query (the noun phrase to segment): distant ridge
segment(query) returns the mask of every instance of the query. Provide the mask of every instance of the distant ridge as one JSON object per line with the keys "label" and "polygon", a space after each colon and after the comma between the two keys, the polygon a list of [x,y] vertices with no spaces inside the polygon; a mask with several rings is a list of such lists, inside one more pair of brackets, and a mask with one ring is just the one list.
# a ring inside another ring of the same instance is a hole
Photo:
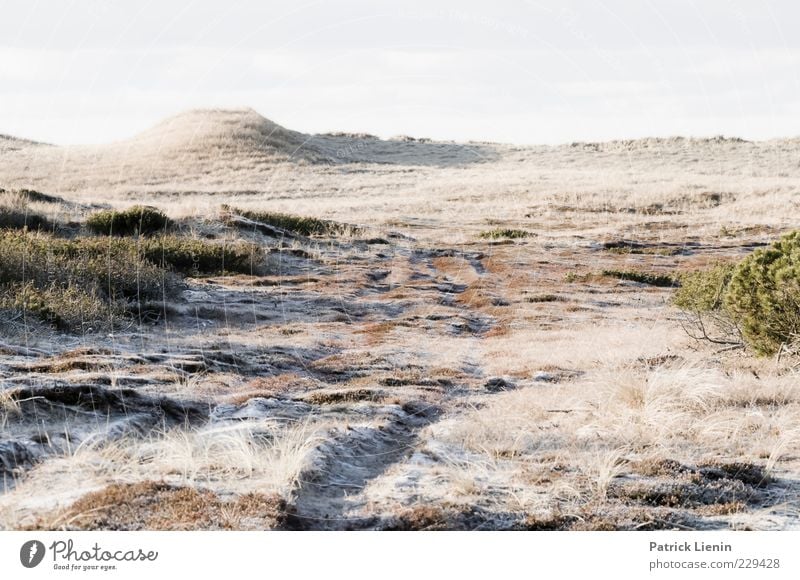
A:
{"label": "distant ridge", "polygon": [[[682,147],[702,145],[743,145],[765,143],[798,143],[800,137],[777,138],[764,141],[751,141],[733,136],[685,137],[681,136],[653,137],[599,141],[578,141],[549,146],[534,144],[516,145],[478,141],[459,143],[398,135],[385,141],[372,134],[340,131],[317,134],[307,134],[289,129],[263,116],[252,108],[225,109],[211,108],[189,110],[167,118],[150,128],[130,138],[108,144],[91,146],[69,146],[70,149],[91,147],[97,151],[107,147],[123,147],[162,152],[194,152],[213,151],[219,154],[228,151],[240,154],[247,150],[264,155],[289,159],[336,163],[341,162],[343,145],[355,141],[389,144],[433,145],[434,149],[445,147],[473,148],[491,146],[514,148],[554,147],[601,151],[611,151]],[[49,144],[0,133],[0,149],[13,150],[31,146],[54,146]],[[380,151],[377,159],[366,158],[353,150],[350,161],[393,162],[385,159],[387,150]]]}
{"label": "distant ridge", "polygon": [[585,142],[579,141],[570,143],[568,147],[598,151],[612,151],[684,147],[702,145],[732,145],[749,144],[753,142],[737,137],[728,137],[721,135],[710,137],[685,137],[681,136],[663,137],[650,137],[593,142]]}
{"label": "distant ridge", "polygon": [[738,172],[741,159],[764,165],[800,153],[800,139],[749,141],[733,137],[674,137],[528,146],[479,142],[459,143],[409,137],[384,139],[365,133],[337,132],[312,135],[289,129],[249,109],[196,109],[175,115],[128,139],[102,145],[68,146],[51,145],[0,135],[0,187],[26,189],[57,193],[86,192],[98,195],[111,191],[136,197],[143,192],[168,193],[267,192],[280,195],[282,179],[292,183],[301,173],[307,176],[312,190],[325,193],[325,183],[334,175],[363,176],[391,172],[401,181],[417,168],[454,168],[454,175],[467,175],[460,170],[483,164],[496,164],[497,174],[537,168],[542,172],[561,171],[578,160],[587,171],[615,171],[623,168],[646,172],[655,167],[681,173],[694,169],[699,159]]}
{"label": "distant ridge", "polygon": [[30,147],[41,146],[49,146],[48,144],[27,139],[12,136],[4,134],[0,134],[0,151],[12,151]]}

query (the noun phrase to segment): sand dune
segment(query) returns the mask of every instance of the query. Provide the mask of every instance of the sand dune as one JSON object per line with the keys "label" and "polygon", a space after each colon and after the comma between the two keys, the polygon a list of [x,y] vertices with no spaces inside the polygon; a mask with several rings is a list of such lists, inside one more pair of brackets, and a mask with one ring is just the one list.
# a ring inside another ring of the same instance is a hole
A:
{"label": "sand dune", "polygon": [[486,144],[462,144],[404,137],[385,140],[369,135],[343,133],[310,135],[287,129],[250,109],[224,110],[213,109],[190,111],[170,118],[127,140],[96,146],[49,146],[10,137],[0,141],[0,183],[10,187],[36,187],[62,193],[92,193],[111,190],[120,193],[155,189],[159,192],[211,191],[225,183],[223,190],[266,191],[264,183],[271,180],[274,173],[302,168],[358,165],[363,164],[448,167],[491,161],[499,159],[501,146]]}
{"label": "sand dune", "polygon": [[119,143],[114,146],[128,148],[131,152],[166,154],[170,153],[207,155],[212,152],[272,156],[283,159],[316,160],[320,154],[308,145],[309,136],[285,128],[260,115],[251,109],[226,110],[210,109],[206,110],[192,110],[169,118],[128,140]]}
{"label": "sand dune", "polygon": [[[30,188],[59,195],[73,201],[96,203],[99,198],[110,204],[149,199],[163,204],[164,196],[182,200],[178,206],[199,210],[211,203],[227,203],[237,196],[270,200],[284,209],[302,209],[316,215],[348,219],[355,207],[363,218],[381,219],[389,206],[394,214],[434,220],[448,212],[449,199],[472,205],[468,215],[502,219],[512,211],[507,200],[529,208],[569,204],[575,195],[592,198],[598,207],[636,196],[658,204],[664,199],[718,190],[723,182],[727,193],[736,194],[763,190],[766,178],[784,203],[783,194],[800,182],[795,159],[800,152],[800,139],[751,142],[733,138],[660,138],[550,146],[522,146],[486,143],[450,143],[411,138],[380,139],[370,135],[341,133],[309,135],[282,127],[251,109],[234,110],[197,110],[177,115],[130,139],[99,146],[50,146],[14,138],[0,138],[0,188]],[[762,202],[754,213],[747,207],[742,215],[756,218],[764,206]]]}

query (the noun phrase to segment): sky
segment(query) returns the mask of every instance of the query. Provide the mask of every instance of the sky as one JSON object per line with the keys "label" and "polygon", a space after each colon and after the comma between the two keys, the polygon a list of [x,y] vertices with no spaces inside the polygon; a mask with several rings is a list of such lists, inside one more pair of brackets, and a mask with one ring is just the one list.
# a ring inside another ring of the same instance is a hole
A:
{"label": "sky", "polygon": [[404,135],[463,141],[476,140],[531,144],[679,135],[690,136],[724,135],[755,139],[800,135],[800,3],[793,0],[491,0],[401,0],[255,1],[159,0],[0,0],[0,133],[61,144],[101,143],[125,139],[187,108],[251,108],[285,127],[309,133],[332,131],[366,132],[385,137]]}

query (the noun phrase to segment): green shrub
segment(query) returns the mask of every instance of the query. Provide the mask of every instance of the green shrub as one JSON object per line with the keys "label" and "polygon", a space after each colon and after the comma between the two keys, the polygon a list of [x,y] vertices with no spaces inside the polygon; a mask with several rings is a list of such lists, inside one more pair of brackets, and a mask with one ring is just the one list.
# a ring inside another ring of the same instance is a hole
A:
{"label": "green shrub", "polygon": [[672,303],[687,313],[687,318],[683,321],[685,330],[691,337],[709,341],[716,344],[732,346],[739,346],[744,343],[737,322],[725,305],[725,298],[735,265],[730,263],[719,263],[706,270],[686,273],[680,276],[681,285],[672,297]]}
{"label": "green shrub", "polygon": [[54,225],[48,219],[38,214],[30,212],[25,208],[0,207],[0,229],[18,229],[41,230],[54,230]]}
{"label": "green shrub", "polygon": [[529,237],[533,235],[532,233],[525,230],[517,229],[500,228],[496,229],[480,232],[479,237],[485,239],[519,239]]}
{"label": "green shrub", "polygon": [[526,302],[531,303],[561,302],[568,301],[565,297],[553,294],[536,294],[538,295],[527,296],[525,299]]}
{"label": "green shrub", "polygon": [[660,287],[672,287],[678,285],[678,281],[670,276],[660,274],[630,270],[603,270],[602,275],[628,281],[632,281],[649,285]]}
{"label": "green shrub", "polygon": [[242,242],[231,244],[214,243],[203,240],[173,236],[160,236],[143,240],[141,244],[142,252],[145,258],[158,266],[188,275],[217,274],[228,272],[248,274],[258,273],[263,270],[266,258],[265,252],[260,246]]}
{"label": "green shrub", "polygon": [[141,307],[143,303],[160,300],[177,286],[173,275],[144,258],[133,241],[119,238],[97,238],[68,240],[40,234],[7,230],[0,232],[0,308],[29,311],[61,328],[77,328],[84,324],[93,325],[101,318]]}
{"label": "green shrub", "polygon": [[29,313],[61,330],[72,330],[98,328],[113,324],[114,318],[121,319],[127,313],[123,304],[106,300],[99,296],[72,285],[62,288],[54,285],[46,288],[37,288],[32,282],[21,284],[14,284],[0,288],[0,309]]}
{"label": "green shrub", "polygon": [[90,231],[96,234],[103,235],[130,236],[137,235],[150,235],[165,231],[174,224],[162,211],[152,207],[137,205],[122,211],[114,210],[106,210],[95,213],[88,217],[86,224]]}
{"label": "green shrub", "polygon": [[755,251],[738,265],[733,272],[724,297],[724,306],[738,322],[745,340],[757,353],[766,355],[775,353],[783,345],[797,342],[800,331],[800,231],[785,235],[770,247]]}
{"label": "green shrub", "polygon": [[60,328],[76,329],[91,326],[97,328],[98,322],[107,322],[128,313],[149,310],[148,303],[155,303],[174,292],[178,285],[178,278],[174,272],[193,275],[232,272],[251,273],[262,269],[266,260],[264,251],[256,245],[244,243],[227,244],[170,236],[143,238],[96,237],[72,239],[57,238],[49,235],[10,230],[0,231],[0,308],[32,313]]}
{"label": "green shrub", "polygon": [[675,293],[672,300],[674,305],[686,311],[699,314],[724,310],[724,297],[736,264],[720,263],[707,270],[687,273],[680,276],[681,286]]}
{"label": "green shrub", "polygon": [[71,240],[55,238],[47,235],[8,231],[0,233],[0,280],[4,283],[31,283],[38,289],[51,287],[66,288],[73,286],[104,296],[110,300],[139,298],[144,299],[156,299],[162,296],[166,273],[141,255],[135,243],[128,240],[109,238],[96,238]]}
{"label": "green shrub", "polygon": [[354,227],[328,220],[276,212],[268,212],[245,210],[223,205],[222,210],[254,221],[259,222],[294,233],[305,236],[320,235],[339,235],[355,229]]}
{"label": "green shrub", "polygon": [[[701,330],[699,338],[731,344],[737,339],[747,345],[760,355],[773,355],[785,346],[797,347],[800,331],[800,232],[794,232],[784,236],[770,247],[757,250],[737,264],[718,265],[708,270],[682,276],[682,286],[672,299],[675,305],[695,316],[694,327]],[[723,341],[710,334],[708,320],[723,331]]]}

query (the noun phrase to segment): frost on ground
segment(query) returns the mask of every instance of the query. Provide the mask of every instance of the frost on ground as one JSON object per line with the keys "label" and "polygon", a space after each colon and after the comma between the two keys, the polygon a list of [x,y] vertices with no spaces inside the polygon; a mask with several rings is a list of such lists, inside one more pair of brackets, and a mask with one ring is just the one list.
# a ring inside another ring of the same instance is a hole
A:
{"label": "frost on ground", "polygon": [[[196,111],[167,121],[136,139],[103,147],[57,147],[6,138],[0,146],[0,185],[4,202],[62,224],[64,236],[78,235],[86,216],[99,208],[146,203],[161,208],[199,239],[254,242],[266,250],[266,265],[258,275],[191,276],[159,312],[110,331],[62,332],[24,313],[0,312],[0,529],[783,529],[800,528],[800,391],[793,361],[757,358],[748,352],[694,341],[684,332],[681,314],[670,305],[670,276],[743,255],[794,228],[800,141],[751,143],[733,139],[666,139],[545,147],[442,143],[344,134],[308,135],[288,131],[250,111]],[[339,232],[307,236],[271,229],[249,216],[232,222],[221,205],[247,210],[288,212],[350,224]],[[608,272],[646,272],[644,282]]]}

